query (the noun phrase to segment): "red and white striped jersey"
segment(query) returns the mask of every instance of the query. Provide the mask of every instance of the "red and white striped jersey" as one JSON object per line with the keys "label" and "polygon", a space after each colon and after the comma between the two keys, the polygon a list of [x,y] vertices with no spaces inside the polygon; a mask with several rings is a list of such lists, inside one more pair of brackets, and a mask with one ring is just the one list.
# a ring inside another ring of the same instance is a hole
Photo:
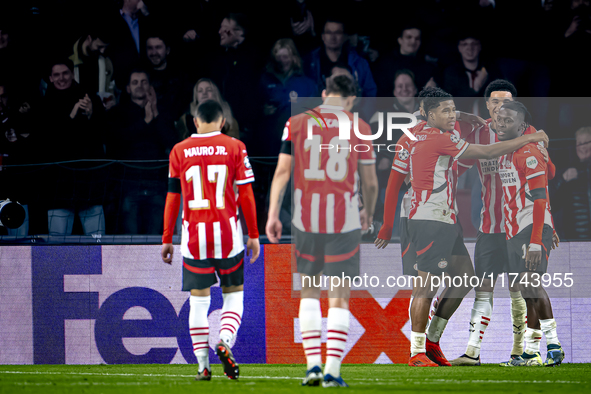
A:
{"label": "red and white striped jersey", "polygon": [[[353,130],[353,114],[338,106],[321,105],[312,111],[321,115],[320,126],[314,118],[306,113],[300,114],[289,119],[284,130],[283,141],[292,141],[292,153],[294,161],[293,179],[294,189],[294,209],[292,215],[292,223],[298,230],[313,233],[346,233],[361,228],[358,201],[358,164],[375,164],[375,157],[372,142],[360,139]],[[339,122],[333,110],[347,115],[351,126],[349,140],[339,140]],[[357,121],[359,132],[366,135],[372,135],[369,125],[361,119]],[[310,139],[307,131],[311,130]]]}
{"label": "red and white striped jersey", "polygon": [[409,219],[439,221],[452,224],[456,223],[457,209],[455,198],[458,174],[458,167],[457,160],[468,147],[469,143],[460,138],[460,133],[455,130],[451,132],[434,132],[430,128],[426,128],[416,133],[417,141],[412,141],[410,155],[410,166],[411,182],[413,190]]}
{"label": "red and white striped jersey", "polygon": [[236,186],[255,181],[244,143],[236,139],[217,132],[204,134],[196,134],[175,145],[170,155],[169,178],[180,179],[183,200],[181,250],[183,257],[198,260],[213,258],[219,259],[233,257],[244,250],[242,228],[238,214],[238,198]]}
{"label": "red and white striped jersey", "polygon": [[[410,155],[408,150],[412,141],[405,133],[397,143],[401,148],[397,147],[397,152],[393,161],[392,170],[397,171],[403,174],[408,174],[410,169]],[[412,192],[413,190],[411,185],[403,197],[401,202],[400,217],[403,218],[408,218],[411,206]],[[437,129],[427,126],[427,122],[423,120],[409,130],[413,135],[418,132],[423,130],[438,133],[441,132]],[[473,129],[473,128],[470,124],[462,122],[456,122],[455,129],[460,131],[462,137],[469,134]]]}
{"label": "red and white striped jersey", "polygon": [[503,186],[504,200],[505,229],[507,240],[513,237],[525,228],[533,223],[533,215],[534,201],[530,193],[530,188],[527,181],[541,176],[545,177],[546,193],[546,210],[544,214],[544,223],[553,227],[548,194],[548,181],[546,173],[547,165],[541,153],[536,144],[530,143],[521,148],[515,152],[501,157],[499,163],[499,175]]}
{"label": "red and white striped jersey", "polygon": [[[466,160],[460,160],[460,165],[471,166],[476,162],[482,187],[481,190],[482,207],[480,216],[481,218],[479,231],[488,234],[505,232],[504,224],[503,201],[503,190],[499,172],[498,158],[492,159]],[[476,130],[467,137],[466,141],[472,143],[482,145],[489,145],[499,142],[496,133],[487,125]],[[531,134],[538,131],[532,126],[528,126],[524,134]],[[485,121],[489,126],[493,119],[489,119]]]}

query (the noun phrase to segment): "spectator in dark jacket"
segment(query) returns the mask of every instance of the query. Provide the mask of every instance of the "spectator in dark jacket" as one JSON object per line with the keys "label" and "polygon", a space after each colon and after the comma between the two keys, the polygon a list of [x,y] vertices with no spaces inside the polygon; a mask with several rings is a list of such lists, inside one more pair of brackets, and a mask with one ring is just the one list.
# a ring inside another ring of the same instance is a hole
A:
{"label": "spectator in dark jacket", "polygon": [[322,36],[323,45],[310,53],[304,60],[304,73],[317,84],[319,91],[324,90],[326,78],[330,76],[333,66],[338,63],[344,63],[349,65],[352,74],[357,83],[359,90],[358,97],[375,97],[377,92],[377,88],[375,83],[367,61],[356,53],[356,51],[348,46],[346,36],[345,26],[343,22],[329,19],[325,24]]}
{"label": "spectator in dark jacket", "polygon": [[[41,158],[47,162],[57,162],[88,159],[99,159],[104,157],[103,138],[101,132],[101,119],[104,113],[104,108],[98,96],[83,90],[74,80],[73,65],[70,60],[53,62],[49,78],[51,83],[41,104],[41,109],[39,137],[45,153]],[[48,210],[48,229],[50,235],[68,235],[72,233],[74,216],[78,212],[85,234],[104,234],[105,226],[102,202],[105,196],[104,180],[100,171],[89,171],[89,163],[72,163],[65,166],[56,166],[48,168],[49,174],[45,179]],[[78,171],[67,167],[83,168],[88,171]]]}
{"label": "spectator in dark jacket", "polygon": [[[159,107],[154,88],[150,85],[148,72],[137,69],[131,72],[127,88],[131,101],[121,103],[110,111],[109,126],[110,135],[107,145],[107,153],[112,158],[122,160],[147,160],[152,161],[147,163],[124,164],[114,176],[122,182],[114,186],[121,195],[116,203],[120,206],[113,213],[117,219],[114,232],[129,234],[160,234],[163,226],[163,213],[167,187],[167,166],[165,162],[174,144],[179,141],[174,126],[174,119]],[[160,164],[154,160],[164,160]]]}

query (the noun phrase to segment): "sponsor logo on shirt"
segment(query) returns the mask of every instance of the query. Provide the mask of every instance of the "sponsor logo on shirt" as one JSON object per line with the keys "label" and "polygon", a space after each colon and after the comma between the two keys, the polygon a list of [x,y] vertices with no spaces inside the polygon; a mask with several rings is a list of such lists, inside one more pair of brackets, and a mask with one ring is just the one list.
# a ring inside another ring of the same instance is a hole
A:
{"label": "sponsor logo on shirt", "polygon": [[247,169],[248,169],[252,168],[249,160],[248,156],[245,156],[244,159],[244,164]]}
{"label": "sponsor logo on shirt", "polygon": [[489,174],[498,173],[499,169],[499,166],[498,159],[494,159],[490,160],[481,159],[479,162],[482,174],[484,175]]}
{"label": "sponsor logo on shirt", "polygon": [[502,182],[503,186],[513,186],[517,184],[518,182],[519,177],[517,171],[512,169],[500,169],[499,171],[499,175]]}
{"label": "sponsor logo on shirt", "polygon": [[460,138],[454,134],[450,134],[450,138],[452,142],[452,143],[456,143],[460,142]]}
{"label": "sponsor logo on shirt", "polygon": [[531,156],[526,159],[526,166],[531,169],[535,169],[538,165],[538,161],[537,160],[534,156]]}
{"label": "sponsor logo on shirt", "polygon": [[409,166],[407,165],[409,164],[399,161],[397,158],[394,162],[394,164],[404,169],[405,169]]}

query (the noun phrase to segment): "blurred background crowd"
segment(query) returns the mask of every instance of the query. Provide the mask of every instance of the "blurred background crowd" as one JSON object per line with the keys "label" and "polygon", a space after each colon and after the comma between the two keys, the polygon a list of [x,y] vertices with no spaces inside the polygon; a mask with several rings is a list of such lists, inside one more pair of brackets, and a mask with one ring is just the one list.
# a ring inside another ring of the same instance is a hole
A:
{"label": "blurred background crowd", "polygon": [[[536,128],[545,130],[552,140],[549,151],[559,170],[550,187],[552,208],[559,234],[565,239],[591,239],[591,123],[589,119],[591,78],[586,55],[591,47],[591,8],[588,0],[421,0],[388,2],[373,0],[284,0],[280,2],[219,0],[23,0],[0,4],[0,200],[9,198],[22,204],[28,213],[24,225],[17,229],[0,228],[0,234],[21,237],[42,234],[59,235],[160,234],[167,186],[168,153],[174,144],[196,132],[191,112],[203,100],[213,99],[221,103],[227,120],[224,132],[245,142],[254,167],[260,231],[264,233],[269,187],[280,148],[283,126],[291,114],[291,105],[306,97],[320,97],[327,76],[347,72],[357,81],[359,98],[390,97],[393,108],[380,110],[414,112],[418,106],[415,97],[424,86],[438,86],[459,98],[458,109],[489,118],[482,95],[488,83],[499,77],[513,82],[521,97],[538,97],[530,107]],[[480,186],[475,167],[460,179],[459,201],[465,236],[475,236],[479,220]],[[376,168],[384,190],[392,158],[379,156]],[[369,120],[377,108],[364,106],[358,110]],[[381,221],[382,192],[375,219]],[[289,222],[289,201],[283,218]]]}

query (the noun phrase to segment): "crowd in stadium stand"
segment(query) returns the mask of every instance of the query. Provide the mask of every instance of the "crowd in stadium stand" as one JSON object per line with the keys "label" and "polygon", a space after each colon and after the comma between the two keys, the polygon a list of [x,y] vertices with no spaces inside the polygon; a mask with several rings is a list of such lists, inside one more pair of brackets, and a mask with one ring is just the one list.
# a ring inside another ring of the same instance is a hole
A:
{"label": "crowd in stadium stand", "polygon": [[[590,86],[585,48],[591,48],[591,9],[589,0],[422,0],[386,3],[373,0],[286,0],[281,2],[220,0],[177,0],[45,1],[25,0],[0,5],[0,169],[0,200],[9,198],[25,205],[28,215],[24,226],[2,233],[20,236],[39,234],[160,234],[167,183],[167,158],[172,146],[195,131],[192,114],[198,103],[211,99],[221,103],[227,121],[223,131],[245,142],[257,177],[255,187],[260,230],[264,227],[269,185],[275,167],[272,158],[278,156],[283,126],[291,113],[291,104],[304,97],[320,97],[326,78],[336,73],[350,73],[358,84],[358,97],[395,97],[399,110],[413,113],[417,108],[416,95],[424,86],[439,86],[457,97],[482,97],[486,84],[499,77],[515,83],[521,97],[587,97]],[[588,113],[589,104],[579,99],[531,111],[546,116],[539,123],[552,139],[567,139],[549,151],[558,167],[557,179],[550,185],[559,234],[567,239],[591,239],[591,174],[591,131],[580,114]],[[385,188],[392,157],[380,154],[376,167],[381,189]],[[458,104],[458,109],[489,118],[483,100]],[[463,188],[470,189],[475,176],[467,173]],[[359,108],[369,121],[376,108]]]}

